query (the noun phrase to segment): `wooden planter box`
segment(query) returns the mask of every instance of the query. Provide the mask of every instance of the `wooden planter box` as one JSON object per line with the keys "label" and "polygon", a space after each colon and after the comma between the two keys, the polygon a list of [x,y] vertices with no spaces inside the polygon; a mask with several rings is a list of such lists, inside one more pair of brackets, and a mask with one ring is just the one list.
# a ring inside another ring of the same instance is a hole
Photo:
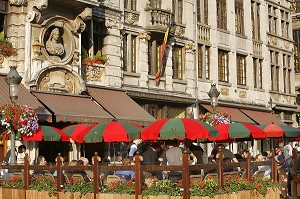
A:
{"label": "wooden planter box", "polygon": [[9,198],[10,199],[25,199],[25,189],[19,189],[5,188],[1,188],[0,191],[1,189],[0,194],[1,192],[0,198],[3,199]]}
{"label": "wooden planter box", "polygon": [[30,190],[26,190],[26,199],[57,199],[57,196],[49,196],[48,192],[44,191]]}
{"label": "wooden planter box", "polygon": [[142,199],[181,199],[184,197],[182,196],[176,196],[162,195],[155,196],[151,195],[147,196],[143,196],[139,198]]}
{"label": "wooden planter box", "polygon": [[135,199],[135,195],[124,194],[120,195],[122,194],[110,193],[99,193],[96,198],[99,199]]}
{"label": "wooden planter box", "polygon": [[58,193],[59,195],[59,199],[90,199],[94,198],[94,193],[87,193],[83,195],[79,195],[81,194],[78,192],[73,193],[69,192],[60,192]]}

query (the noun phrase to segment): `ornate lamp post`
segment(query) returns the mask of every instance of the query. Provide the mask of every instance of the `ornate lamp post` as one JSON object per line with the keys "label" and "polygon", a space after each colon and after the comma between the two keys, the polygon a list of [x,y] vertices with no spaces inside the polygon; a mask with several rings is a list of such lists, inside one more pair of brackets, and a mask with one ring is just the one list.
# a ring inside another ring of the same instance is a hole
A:
{"label": "ornate lamp post", "polygon": [[[16,69],[18,67],[14,66],[11,66],[10,69],[9,73],[7,75],[5,80],[9,87],[9,94],[12,102],[16,101],[18,97],[18,85],[21,83],[22,77],[21,77]],[[15,149],[15,129],[14,129],[11,124],[11,133],[10,137],[11,145],[11,151],[10,164],[16,164],[16,160]]]}
{"label": "ornate lamp post", "polygon": [[217,90],[216,85],[217,84],[212,84],[210,89],[208,93],[207,93],[211,100],[212,112],[214,113],[216,109],[216,108],[218,105],[218,98],[220,94],[221,93]]}

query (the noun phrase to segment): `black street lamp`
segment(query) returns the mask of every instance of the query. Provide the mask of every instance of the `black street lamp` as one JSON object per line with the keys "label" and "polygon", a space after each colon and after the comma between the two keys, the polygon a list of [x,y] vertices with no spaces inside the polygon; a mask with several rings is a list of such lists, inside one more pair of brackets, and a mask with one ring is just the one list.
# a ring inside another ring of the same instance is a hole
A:
{"label": "black street lamp", "polygon": [[214,113],[216,109],[216,108],[218,105],[218,98],[220,94],[221,93],[217,90],[216,85],[217,84],[212,84],[210,89],[208,93],[207,93],[211,100],[212,112]]}
{"label": "black street lamp", "polygon": [[[21,77],[16,69],[18,67],[14,66],[11,66],[10,69],[9,73],[7,75],[5,80],[9,87],[9,93],[11,100],[12,103],[17,100],[18,96],[18,86],[21,82],[22,81],[22,77]],[[14,130],[12,123],[11,126],[11,132],[10,136],[11,146],[11,151],[10,164],[16,164],[15,144],[15,128]]]}

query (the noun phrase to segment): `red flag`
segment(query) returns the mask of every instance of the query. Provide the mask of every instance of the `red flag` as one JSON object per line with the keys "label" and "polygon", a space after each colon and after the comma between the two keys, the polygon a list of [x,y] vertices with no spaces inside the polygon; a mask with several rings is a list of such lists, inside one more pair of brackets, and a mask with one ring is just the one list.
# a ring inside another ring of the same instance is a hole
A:
{"label": "red flag", "polygon": [[155,80],[156,84],[158,84],[160,80],[162,70],[163,60],[165,52],[167,42],[169,30],[169,27],[168,27],[165,33],[164,39],[161,49],[162,55],[161,53],[160,64],[158,67],[158,70],[156,74]]}

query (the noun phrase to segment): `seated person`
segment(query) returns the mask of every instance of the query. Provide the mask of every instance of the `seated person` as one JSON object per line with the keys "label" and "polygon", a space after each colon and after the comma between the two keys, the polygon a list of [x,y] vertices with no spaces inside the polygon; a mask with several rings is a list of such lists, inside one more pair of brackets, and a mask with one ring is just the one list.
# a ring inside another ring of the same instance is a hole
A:
{"label": "seated person", "polygon": [[[115,175],[119,176],[122,180],[123,176],[126,180],[134,179],[135,178],[135,174],[134,171],[130,170],[120,170],[116,171]],[[123,158],[122,163],[122,165],[126,166],[133,165],[135,164],[132,162],[130,158]]]}
{"label": "seated person", "polygon": [[[77,174],[81,175],[84,179],[85,182],[89,182],[91,181],[87,174],[84,170],[73,170],[72,173],[72,175]],[[83,166],[83,164],[84,164],[82,160],[78,160],[75,166]]]}
{"label": "seated person", "polygon": [[[42,166],[48,165],[47,164],[47,163],[44,157],[45,156],[39,156],[37,160],[37,165]],[[43,174],[43,175],[47,173],[51,173],[50,172],[49,170],[34,170],[33,174]]]}

